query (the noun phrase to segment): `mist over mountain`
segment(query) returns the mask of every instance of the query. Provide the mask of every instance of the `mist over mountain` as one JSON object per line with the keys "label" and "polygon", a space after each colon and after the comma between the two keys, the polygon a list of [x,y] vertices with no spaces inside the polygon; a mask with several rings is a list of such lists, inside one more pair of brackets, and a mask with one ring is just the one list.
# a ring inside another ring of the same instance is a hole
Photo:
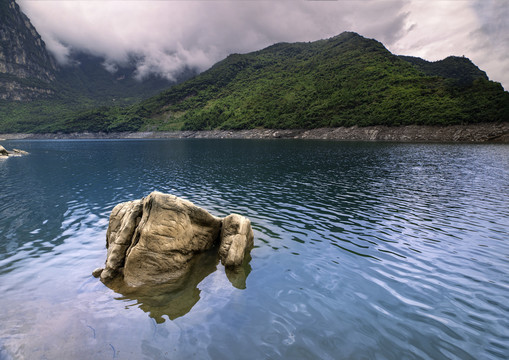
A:
{"label": "mist over mountain", "polygon": [[167,88],[178,81],[195,74],[192,70],[185,68],[173,82],[163,77],[154,75],[141,77],[138,72],[137,59],[128,59],[121,64],[108,64],[103,58],[82,52],[75,51],[68,53],[68,61],[64,65],[58,64],[46,49],[46,45],[35,28],[13,0],[0,0],[0,100],[29,101],[40,99],[54,99],[65,100],[71,97],[83,98],[83,102],[91,102],[97,105],[109,104],[114,101],[121,103],[129,103],[154,94],[163,89]]}
{"label": "mist over mountain", "polygon": [[196,74],[196,70],[186,67],[171,81],[164,77],[153,74],[140,76],[138,65],[140,60],[133,56],[118,64],[108,63],[104,58],[81,51],[72,51],[67,54],[68,58],[65,64],[59,63],[48,51],[45,43],[29,19],[14,0],[0,0],[0,127],[4,133],[31,129],[41,122],[45,123],[66,114],[101,106],[122,105],[131,104],[154,95],[167,88]]}
{"label": "mist over mountain", "polygon": [[304,0],[284,1],[47,1],[17,0],[23,10],[30,18],[52,53],[63,63],[68,60],[68,55],[77,50],[105,58],[109,64],[118,64],[135,54],[138,58],[137,64],[140,76],[153,73],[171,78],[186,66],[204,71],[231,53],[246,53],[258,50],[279,42],[313,41],[332,37],[344,31],[352,31],[380,41],[394,54],[417,56],[427,60],[436,61],[451,56],[466,56],[485,71],[491,79],[509,89],[509,21],[509,2],[504,0],[415,0],[309,1]]}

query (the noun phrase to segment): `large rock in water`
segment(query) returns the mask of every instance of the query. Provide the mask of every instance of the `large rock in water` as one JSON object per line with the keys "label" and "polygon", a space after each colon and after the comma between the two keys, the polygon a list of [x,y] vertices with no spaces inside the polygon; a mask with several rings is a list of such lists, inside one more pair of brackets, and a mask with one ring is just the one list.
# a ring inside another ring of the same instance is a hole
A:
{"label": "large rock in water", "polygon": [[223,264],[227,267],[239,266],[253,245],[253,232],[249,220],[241,215],[231,214],[224,219],[216,217],[186,200],[156,191],[143,199],[118,204],[112,211],[107,232],[107,258],[105,268],[94,271],[94,276],[99,276],[103,282],[108,282],[120,276],[128,286],[163,283],[181,278],[188,270],[190,261],[195,254],[208,250],[216,243],[220,244],[219,256]]}

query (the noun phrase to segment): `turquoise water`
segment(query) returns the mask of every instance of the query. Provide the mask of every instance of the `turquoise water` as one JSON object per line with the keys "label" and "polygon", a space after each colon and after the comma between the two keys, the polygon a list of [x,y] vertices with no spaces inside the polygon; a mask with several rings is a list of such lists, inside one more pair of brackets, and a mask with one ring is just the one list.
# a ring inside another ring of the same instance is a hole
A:
{"label": "turquoise water", "polygon": [[[391,144],[285,140],[185,140],[135,141],[3,141],[3,147],[29,150],[30,156],[0,160],[0,359],[476,359],[508,359],[509,351],[509,145]],[[180,289],[160,288],[140,293],[119,294],[91,276],[92,269],[102,266],[106,258],[105,237],[110,211],[119,202],[143,197],[155,189],[189,199],[219,217],[235,211],[251,218],[255,234],[255,249],[242,277],[227,273],[213,253],[202,255],[194,273]]]}

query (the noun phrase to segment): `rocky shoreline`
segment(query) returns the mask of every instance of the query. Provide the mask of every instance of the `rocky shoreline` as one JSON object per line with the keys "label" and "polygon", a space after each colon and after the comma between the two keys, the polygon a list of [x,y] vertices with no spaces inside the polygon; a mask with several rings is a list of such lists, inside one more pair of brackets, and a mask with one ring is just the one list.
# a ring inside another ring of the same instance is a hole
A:
{"label": "rocky shoreline", "polygon": [[489,142],[500,143],[509,143],[509,122],[502,123],[487,123],[464,125],[438,126],[412,125],[395,127],[383,126],[323,128],[311,129],[280,129],[220,130],[198,131],[144,132],[100,133],[87,133],[21,134],[0,134],[3,139],[159,139],[182,138],[237,139],[313,139],[351,141],[379,141],[402,142],[456,142],[479,143]]}

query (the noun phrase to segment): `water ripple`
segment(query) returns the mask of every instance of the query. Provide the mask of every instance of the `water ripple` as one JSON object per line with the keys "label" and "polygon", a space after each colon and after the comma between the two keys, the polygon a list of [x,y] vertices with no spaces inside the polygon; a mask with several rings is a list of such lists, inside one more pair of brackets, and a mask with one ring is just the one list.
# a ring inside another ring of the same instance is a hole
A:
{"label": "water ripple", "polygon": [[[0,331],[1,346],[22,359],[41,354],[40,340],[26,343],[18,339],[49,340],[41,334],[41,325],[56,325],[43,314],[57,313],[75,328],[53,326],[55,334],[78,339],[72,345],[91,357],[125,356],[127,348],[133,358],[175,357],[238,358],[248,353],[254,358],[391,359],[504,359],[509,352],[509,279],[509,171],[507,146],[379,144],[300,141],[249,141],[178,140],[172,141],[106,141],[18,142],[15,147],[27,149],[32,155],[0,162],[0,234],[0,307],[8,309],[19,305],[20,311],[0,315],[0,322],[13,326]],[[186,315],[157,325],[147,319],[151,310],[170,320],[162,305],[152,308],[149,302],[118,297],[90,276],[91,270],[105,262],[104,242],[109,213],[117,203],[142,197],[155,190],[182,196],[220,216],[235,212],[250,216],[255,234],[255,247],[245,290],[232,289],[225,274],[215,269],[197,285],[198,301]],[[141,332],[134,339],[129,330],[135,327]],[[68,319],[83,319],[79,324]]]}

